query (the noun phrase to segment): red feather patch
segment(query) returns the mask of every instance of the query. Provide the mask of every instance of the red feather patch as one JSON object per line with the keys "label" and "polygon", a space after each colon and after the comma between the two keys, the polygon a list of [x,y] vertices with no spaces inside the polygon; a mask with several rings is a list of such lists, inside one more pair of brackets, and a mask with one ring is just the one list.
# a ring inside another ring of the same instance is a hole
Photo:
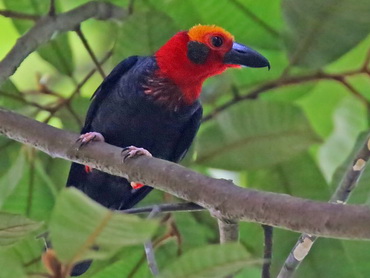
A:
{"label": "red feather patch", "polygon": [[133,189],[138,189],[144,186],[144,184],[133,182],[130,183],[130,184]]}
{"label": "red feather patch", "polygon": [[91,173],[92,172],[92,168],[90,166],[86,165],[85,166],[85,172],[87,173]]}

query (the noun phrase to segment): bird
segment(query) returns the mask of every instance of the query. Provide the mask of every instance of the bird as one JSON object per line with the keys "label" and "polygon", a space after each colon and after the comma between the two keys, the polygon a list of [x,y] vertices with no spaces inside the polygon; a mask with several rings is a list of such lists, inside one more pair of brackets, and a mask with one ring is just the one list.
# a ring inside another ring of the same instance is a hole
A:
{"label": "bird", "polygon": [[[242,44],[235,42],[233,35],[221,27],[213,25],[198,25],[175,34],[151,56],[131,56],[119,63],[103,81],[93,95],[79,139],[82,146],[94,141],[102,141],[122,148],[126,160],[142,155],[152,156],[177,163],[185,156],[199,128],[202,117],[202,106],[199,100],[203,82],[208,78],[221,73],[230,68],[252,67],[251,68],[270,67],[268,60],[258,52]],[[106,208],[113,210],[123,210],[133,207],[151,191],[152,187],[99,171],[88,166],[72,163],[66,185],[75,187]],[[72,271],[71,276],[78,276],[84,273],[90,265],[91,261],[85,261],[76,265]]]}

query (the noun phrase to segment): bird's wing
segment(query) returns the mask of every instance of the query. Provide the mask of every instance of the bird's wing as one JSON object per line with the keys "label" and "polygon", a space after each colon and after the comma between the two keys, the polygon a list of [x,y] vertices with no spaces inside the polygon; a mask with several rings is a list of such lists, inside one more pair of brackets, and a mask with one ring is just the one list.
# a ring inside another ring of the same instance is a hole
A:
{"label": "bird's wing", "polygon": [[190,146],[193,141],[196,134],[199,128],[201,122],[203,111],[202,107],[200,104],[199,106],[190,119],[184,128],[182,132],[182,135],[176,145],[176,149],[174,151],[171,161],[177,162],[183,159],[187,152]]}
{"label": "bird's wing", "polygon": [[121,77],[125,74],[135,65],[138,60],[138,56],[131,56],[119,63],[112,71],[103,81],[97,89],[92,96],[92,102],[90,106],[86,116],[85,125],[82,131],[84,133],[89,130],[89,127],[95,114],[97,109],[104,98],[112,91],[113,87]]}

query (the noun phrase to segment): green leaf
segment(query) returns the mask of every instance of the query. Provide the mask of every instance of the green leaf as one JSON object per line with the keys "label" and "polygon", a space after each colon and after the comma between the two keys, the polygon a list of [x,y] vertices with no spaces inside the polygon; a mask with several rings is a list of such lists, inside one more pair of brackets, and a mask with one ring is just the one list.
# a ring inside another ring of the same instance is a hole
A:
{"label": "green leaf", "polygon": [[[41,57],[55,67],[60,72],[69,76],[73,73],[74,69],[74,65],[72,51],[68,38],[68,34],[62,34],[57,37],[39,48],[38,52]],[[4,4],[7,9],[15,11],[37,15],[45,15],[48,11],[50,3],[49,1],[41,0],[19,0],[15,1],[11,0],[3,0]],[[23,20],[12,19],[13,23],[20,34],[24,33],[33,26],[33,23],[29,21]],[[59,3],[57,0],[56,5],[58,11]]]}
{"label": "green leaf", "polygon": [[42,240],[37,240],[34,236],[30,236],[13,245],[5,248],[0,248],[0,278],[16,278],[29,277],[24,274],[33,272],[34,273],[40,273],[45,271],[41,263],[41,255],[44,248]]}
{"label": "green leaf", "polygon": [[243,1],[238,0],[226,1],[207,1],[189,0],[185,1],[181,0],[162,1],[150,0],[151,5],[162,11],[166,11],[173,19],[181,29],[186,30],[197,24],[215,24],[226,29],[233,34],[238,42],[265,49],[277,49],[281,47],[279,43],[280,39],[279,30],[283,24],[280,12],[280,5],[279,1],[260,0],[259,2],[251,0]]}
{"label": "green leaf", "polygon": [[[298,100],[297,102],[304,111],[312,126],[317,133],[322,137],[328,137],[331,133],[333,129],[333,113],[337,108],[339,104],[344,98],[348,96],[348,91],[342,86],[336,82],[323,81],[316,83],[316,86],[304,97]],[[304,89],[304,86],[299,85],[300,88]]]}
{"label": "green leaf", "polygon": [[58,71],[66,75],[71,76],[74,70],[74,66],[72,50],[70,46],[69,41],[68,34],[64,33],[59,35],[58,37],[52,40],[48,43],[38,48],[38,52],[41,57],[46,61],[53,65]]}
{"label": "green leaf", "polygon": [[118,37],[115,46],[113,60],[117,63],[123,59],[123,57],[127,57],[133,55],[151,55],[163,45],[168,39],[174,35],[177,31],[172,19],[164,13],[151,11],[143,13],[139,12],[129,17],[118,30]]}
{"label": "green leaf", "polygon": [[[14,170],[14,174],[9,177],[10,182],[15,182],[19,177],[19,181],[11,193],[4,201],[2,210],[18,214],[22,214],[26,213],[31,219],[44,221],[48,219],[50,215],[52,207],[54,206],[54,197],[44,177],[41,175],[37,165],[33,167],[31,162],[33,158],[31,158],[27,166],[25,164],[22,169]],[[42,156],[41,152],[38,156]]]}
{"label": "green leaf", "polygon": [[270,168],[261,170],[253,171],[247,173],[247,186],[251,188],[278,193],[283,193],[298,197],[314,200],[329,201],[330,196],[327,182],[313,158],[306,152]]}
{"label": "green leaf", "polygon": [[74,188],[69,188],[62,191],[56,203],[50,224],[50,233],[53,246],[57,253],[58,257],[62,262],[69,263],[89,258],[99,259],[103,259],[112,255],[124,246],[139,244],[150,238],[157,228],[157,222],[152,220],[144,220],[132,215],[127,215],[109,210],[98,204],[89,198],[80,191]]}
{"label": "green leaf", "polygon": [[0,274],[0,278],[25,278],[27,277],[21,261],[20,261],[18,256],[11,250],[5,249],[1,250],[0,251],[0,267],[1,271]]}
{"label": "green leaf", "polygon": [[206,278],[210,277],[214,278],[223,277],[232,274],[246,266],[251,264],[250,257],[246,250],[241,245],[234,243],[230,244],[218,245],[211,245],[191,250],[186,253],[162,272],[159,278]]}
{"label": "green leaf", "polygon": [[18,241],[22,239],[30,233],[36,230],[41,227],[42,223],[33,221],[21,215],[13,214],[12,213],[0,212],[0,246],[5,246],[13,244]]}
{"label": "green leaf", "polygon": [[262,168],[271,166],[287,160],[303,152],[318,141],[317,137],[310,126],[302,111],[297,107],[290,104],[279,102],[253,101],[244,101],[217,115],[215,119],[205,124],[198,137],[196,148],[197,152],[196,163],[216,168],[220,168],[230,170],[241,170]]}
{"label": "green leaf", "polygon": [[[104,278],[108,277],[111,278],[115,278],[130,277],[131,272],[133,271],[143,258],[145,256],[143,248],[131,247],[126,247],[120,255],[124,258],[109,265],[100,271],[99,271],[90,277],[95,278]],[[145,268],[147,270],[148,268],[146,264],[142,264],[141,268]],[[133,277],[143,277],[141,276],[137,276],[137,269],[135,272],[136,275]]]}
{"label": "green leaf", "polygon": [[44,167],[39,159],[36,159],[35,162],[35,169],[40,178],[40,179],[44,181],[46,186],[49,188],[51,194],[55,199],[58,193],[56,184],[53,181],[50,177],[46,172],[44,168]]}
{"label": "green leaf", "polygon": [[8,197],[12,194],[16,187],[19,183],[22,178],[22,174],[24,170],[25,164],[25,157],[22,151],[18,153],[18,157],[14,162],[12,166],[8,171],[0,180],[0,208],[2,208],[4,204]]}
{"label": "green leaf", "polygon": [[355,1],[347,0],[314,0],[310,1],[302,0],[282,0],[283,11],[288,28],[285,43],[287,47],[289,56],[292,64],[312,68],[319,68],[337,59],[359,43],[368,36],[370,23],[370,4],[368,0],[359,0]]}
{"label": "green leaf", "polygon": [[0,105],[10,109],[17,109],[24,106],[24,103],[21,101],[22,97],[19,92],[17,88],[12,81],[8,79],[0,86]]}
{"label": "green leaf", "polygon": [[321,147],[318,154],[319,164],[325,177],[330,182],[335,171],[345,160],[350,153],[354,145],[359,134],[363,131],[367,129],[366,108],[363,103],[351,96],[349,96],[342,101],[334,114],[334,129],[331,135]]}

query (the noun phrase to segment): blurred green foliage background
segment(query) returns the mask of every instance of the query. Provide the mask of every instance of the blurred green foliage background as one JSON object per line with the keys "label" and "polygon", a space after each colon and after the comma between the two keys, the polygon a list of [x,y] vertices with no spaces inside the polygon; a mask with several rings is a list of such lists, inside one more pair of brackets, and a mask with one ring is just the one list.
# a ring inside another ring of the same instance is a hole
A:
{"label": "blurred green foliage background", "polygon": [[[81,29],[99,60],[110,57],[103,65],[106,74],[121,60],[131,55],[151,55],[179,30],[185,30],[198,23],[220,25],[232,33],[237,41],[256,49],[270,60],[273,69],[233,69],[206,82],[201,96],[205,112],[205,119],[193,147],[184,162],[187,167],[215,177],[232,178],[237,185],[327,202],[349,165],[351,156],[360,145],[359,135],[369,130],[370,112],[370,2],[366,0],[314,0],[310,1],[302,0],[209,0],[203,1],[185,0],[113,0],[106,1],[125,8],[132,4],[132,14],[122,22],[88,20],[81,25]],[[96,72],[79,88],[82,81],[95,66],[75,31],[63,34],[56,34],[53,40],[27,57],[11,79],[0,87],[0,105],[62,129],[79,132],[92,94],[103,79]],[[0,209],[4,212],[19,214],[27,217],[31,228],[11,243],[0,240],[0,244],[8,247],[0,249],[0,277],[26,277],[26,273],[44,271],[39,260],[42,250],[42,241],[33,239],[40,221],[44,223],[42,230],[50,225],[63,225],[61,216],[53,210],[58,193],[64,188],[70,162],[52,158],[0,136]],[[368,277],[370,272],[370,243],[332,239],[320,239],[300,268],[297,277]],[[216,221],[206,213],[177,213],[168,218],[155,235],[159,238],[175,227],[179,234],[159,244],[156,254],[161,269],[176,259],[179,253],[219,241]],[[142,259],[143,247],[139,246],[120,248],[115,254],[104,255],[84,277],[151,277],[146,264]],[[6,55],[18,38],[35,23],[29,20],[0,17],[0,60]],[[250,259],[262,258],[262,230],[258,224],[242,223],[240,237]],[[274,239],[273,277],[278,272],[298,237],[295,233],[278,230]],[[0,9],[39,15],[47,14],[49,0],[1,0]],[[369,168],[361,177],[358,187],[350,199],[350,203],[369,204],[370,174]],[[57,12],[65,12],[90,1],[84,0],[57,0]],[[153,192],[141,205],[166,202],[174,199],[160,192]],[[253,264],[244,268],[236,277],[260,277],[260,264]],[[61,241],[67,249],[74,244],[67,238]],[[83,224],[76,220],[69,226],[77,228]],[[218,253],[211,249],[207,254]]]}

